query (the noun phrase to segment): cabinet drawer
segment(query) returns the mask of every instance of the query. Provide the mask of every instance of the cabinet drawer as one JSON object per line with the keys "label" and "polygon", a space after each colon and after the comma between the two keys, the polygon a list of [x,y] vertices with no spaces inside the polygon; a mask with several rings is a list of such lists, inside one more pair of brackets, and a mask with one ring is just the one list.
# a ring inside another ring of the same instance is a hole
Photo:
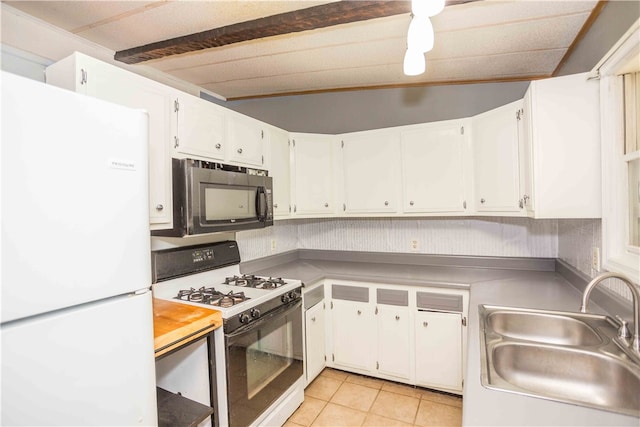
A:
{"label": "cabinet drawer", "polygon": [[306,310],[314,306],[318,303],[324,300],[324,286],[320,285],[310,291],[303,293],[303,297],[304,309]]}
{"label": "cabinet drawer", "polygon": [[381,304],[397,306],[401,306],[408,307],[408,291],[404,290],[397,290],[385,289],[378,288],[376,291],[376,300],[378,304]]}
{"label": "cabinet drawer", "polygon": [[463,312],[463,297],[460,295],[453,295],[425,292],[417,292],[417,308],[420,309],[432,310],[448,312]]}
{"label": "cabinet drawer", "polygon": [[334,299],[369,303],[369,289],[366,287],[361,287],[344,285],[340,285],[332,284],[332,298]]}

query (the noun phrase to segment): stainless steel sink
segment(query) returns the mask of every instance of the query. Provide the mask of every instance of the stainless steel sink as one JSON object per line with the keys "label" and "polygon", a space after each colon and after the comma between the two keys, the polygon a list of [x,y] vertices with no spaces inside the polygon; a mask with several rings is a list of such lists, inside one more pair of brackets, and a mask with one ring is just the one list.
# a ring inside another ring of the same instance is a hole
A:
{"label": "stainless steel sink", "polygon": [[506,337],[563,345],[578,345],[591,346],[601,344],[602,339],[590,324],[597,327],[607,323],[600,319],[594,319],[590,316],[587,323],[577,318],[538,312],[497,310],[489,314],[486,319],[487,326],[496,333]]}
{"label": "stainless steel sink", "polygon": [[640,417],[640,360],[615,338],[619,324],[609,317],[589,314],[512,308],[480,305],[482,384],[488,388],[605,410]]}

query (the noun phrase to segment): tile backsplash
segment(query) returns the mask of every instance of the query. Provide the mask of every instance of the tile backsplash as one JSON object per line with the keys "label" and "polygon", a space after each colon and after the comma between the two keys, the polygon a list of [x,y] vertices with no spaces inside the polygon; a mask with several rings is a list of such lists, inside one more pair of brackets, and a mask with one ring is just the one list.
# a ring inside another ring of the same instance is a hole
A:
{"label": "tile backsplash", "polygon": [[[239,243],[242,259],[246,261],[295,249],[314,249],[405,253],[409,252],[430,254],[557,258],[557,220],[533,220],[525,218],[466,218],[462,219],[440,218],[419,219],[403,218],[315,219],[277,221],[274,226],[267,229],[237,232],[236,238]],[[275,246],[272,250],[272,243],[275,239]]]}
{"label": "tile backsplash", "polygon": [[[309,249],[430,254],[446,255],[493,256],[547,258],[560,258],[589,277],[594,277],[598,272],[591,270],[591,256],[593,247],[601,248],[601,219],[588,219],[536,220],[525,218],[487,217],[472,217],[468,218],[365,218],[308,219],[276,221],[274,226],[265,229],[237,232],[236,239],[239,243],[242,261],[246,261],[298,249]],[[623,284],[610,280],[603,284],[619,295],[630,300],[632,295]]]}

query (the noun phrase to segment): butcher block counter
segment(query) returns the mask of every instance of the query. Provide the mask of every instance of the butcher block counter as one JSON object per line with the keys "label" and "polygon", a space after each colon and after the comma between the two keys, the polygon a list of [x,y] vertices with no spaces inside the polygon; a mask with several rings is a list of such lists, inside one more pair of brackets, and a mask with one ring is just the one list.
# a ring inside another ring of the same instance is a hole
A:
{"label": "butcher block counter", "polygon": [[154,324],[154,346],[156,358],[161,356],[169,352],[205,335],[222,326],[222,315],[219,311],[207,308],[188,305],[155,298],[153,300]]}

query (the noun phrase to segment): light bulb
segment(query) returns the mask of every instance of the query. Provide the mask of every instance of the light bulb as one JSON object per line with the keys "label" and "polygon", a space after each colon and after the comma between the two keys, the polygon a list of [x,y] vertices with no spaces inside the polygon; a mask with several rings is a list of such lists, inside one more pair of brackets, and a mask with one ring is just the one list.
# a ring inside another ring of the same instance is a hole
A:
{"label": "light bulb", "polygon": [[445,0],[412,0],[412,12],[414,16],[423,17],[431,17],[441,13],[445,6]]}
{"label": "light bulb", "polygon": [[425,72],[426,68],[425,56],[422,52],[408,48],[406,51],[403,64],[404,74],[410,76],[414,76],[419,75]]}
{"label": "light bulb", "polygon": [[407,44],[409,49],[416,50],[425,53],[433,49],[434,43],[434,31],[430,19],[427,17],[420,17],[414,16],[411,21],[408,29]]}

